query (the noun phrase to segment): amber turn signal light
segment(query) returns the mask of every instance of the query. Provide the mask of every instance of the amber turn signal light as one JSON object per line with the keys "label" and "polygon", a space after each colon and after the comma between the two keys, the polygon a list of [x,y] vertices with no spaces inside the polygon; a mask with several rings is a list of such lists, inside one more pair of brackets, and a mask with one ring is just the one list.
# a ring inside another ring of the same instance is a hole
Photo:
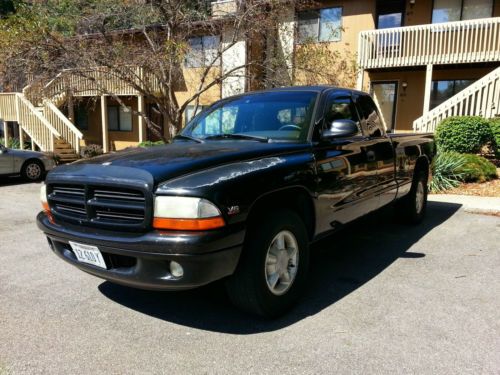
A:
{"label": "amber turn signal light", "polygon": [[161,218],[154,218],[153,223],[153,227],[156,229],[181,230],[191,231],[202,230],[209,230],[219,228],[225,225],[223,218],[219,217],[211,217],[213,218],[191,219],[183,219]]}

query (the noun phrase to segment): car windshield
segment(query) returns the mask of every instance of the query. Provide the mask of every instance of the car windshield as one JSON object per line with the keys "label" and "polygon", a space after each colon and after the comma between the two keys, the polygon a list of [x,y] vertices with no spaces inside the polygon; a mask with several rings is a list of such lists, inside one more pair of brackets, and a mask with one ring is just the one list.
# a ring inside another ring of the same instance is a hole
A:
{"label": "car windshield", "polygon": [[191,120],[181,134],[187,136],[209,140],[237,139],[248,140],[254,139],[258,141],[269,139],[292,141],[304,141],[307,137],[317,93],[305,91],[297,92],[276,91],[244,95],[218,102],[196,116]]}

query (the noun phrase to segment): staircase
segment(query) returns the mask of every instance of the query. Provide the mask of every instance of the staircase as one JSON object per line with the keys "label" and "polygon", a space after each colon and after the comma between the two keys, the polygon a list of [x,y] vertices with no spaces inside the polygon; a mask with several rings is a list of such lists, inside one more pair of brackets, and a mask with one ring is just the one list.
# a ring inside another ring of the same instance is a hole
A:
{"label": "staircase", "polygon": [[[13,121],[18,123],[20,127],[32,139],[32,144],[37,145],[41,151],[52,152],[58,157],[61,162],[70,162],[78,159],[80,151],[80,141],[84,136],[74,125],[59,109],[54,103],[51,98],[47,98],[40,100],[34,100],[35,104],[27,98],[24,93],[0,93],[0,119],[7,121]],[[30,90],[23,90],[23,92],[30,91],[32,94],[37,91],[33,86]],[[21,148],[23,145],[22,132],[20,132],[20,140]],[[30,95],[31,98],[38,96]],[[38,95],[39,99],[44,96]],[[57,96],[58,103],[60,98]]]}
{"label": "staircase", "polygon": [[443,119],[453,116],[481,116],[487,118],[491,118],[500,116],[500,66],[463,90],[414,121],[413,128],[416,132],[434,132],[436,127]]}

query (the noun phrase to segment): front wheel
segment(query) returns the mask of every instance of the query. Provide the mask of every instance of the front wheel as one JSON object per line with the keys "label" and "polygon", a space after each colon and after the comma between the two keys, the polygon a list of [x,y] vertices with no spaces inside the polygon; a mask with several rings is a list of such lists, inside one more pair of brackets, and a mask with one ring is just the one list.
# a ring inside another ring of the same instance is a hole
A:
{"label": "front wheel", "polygon": [[308,237],[306,229],[301,219],[295,212],[287,210],[281,210],[270,215],[265,219],[251,225],[247,234],[241,259],[236,271],[226,282],[227,289],[229,296],[235,305],[248,312],[267,317],[276,317],[290,309],[300,296],[304,288],[309,261]]}
{"label": "front wheel", "polygon": [[41,179],[43,175],[44,170],[43,165],[40,161],[36,160],[28,160],[23,166],[21,172],[22,177],[26,180],[29,181],[37,181]]}
{"label": "front wheel", "polygon": [[419,224],[423,219],[426,212],[428,191],[427,184],[427,174],[421,170],[420,171],[416,171],[410,192],[396,204],[397,218],[411,224]]}

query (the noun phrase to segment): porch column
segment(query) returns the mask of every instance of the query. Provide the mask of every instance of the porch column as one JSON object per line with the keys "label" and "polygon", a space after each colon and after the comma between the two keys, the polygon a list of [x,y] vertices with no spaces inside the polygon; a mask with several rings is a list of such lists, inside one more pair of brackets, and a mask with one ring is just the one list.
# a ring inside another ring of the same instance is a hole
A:
{"label": "porch column", "polygon": [[19,126],[18,124],[19,128],[19,137],[20,149],[23,150],[24,150],[24,134],[23,129],[20,124]]}
{"label": "porch column", "polygon": [[424,100],[423,109],[423,114],[426,114],[430,109],[431,85],[432,86],[433,65],[429,64],[426,69],[425,84]]}
{"label": "porch column", "polygon": [[[144,142],[145,140],[145,124],[144,117],[142,116],[138,116],[139,137],[139,142]],[[141,114],[145,114],[144,96],[140,95],[138,97],[138,110]]]}
{"label": "porch column", "polygon": [[33,140],[33,138],[31,138],[31,148],[34,152],[35,150],[35,144]]}
{"label": "porch column", "polygon": [[68,118],[71,122],[71,123],[75,124],[75,120],[74,103],[73,97],[71,92],[68,91],[67,95],[68,101]]}
{"label": "porch column", "polygon": [[105,153],[109,152],[109,143],[108,122],[107,102],[107,98],[104,94],[101,97],[101,116],[102,130],[102,134],[103,152]]}
{"label": "porch column", "polygon": [[360,68],[360,70],[358,72],[357,82],[356,89],[361,91],[363,90],[364,80],[364,74],[365,72],[363,68]]}
{"label": "porch column", "polygon": [[8,130],[8,125],[7,121],[4,120],[3,122],[4,128],[4,146],[7,147],[8,147],[8,141],[9,137]]}

